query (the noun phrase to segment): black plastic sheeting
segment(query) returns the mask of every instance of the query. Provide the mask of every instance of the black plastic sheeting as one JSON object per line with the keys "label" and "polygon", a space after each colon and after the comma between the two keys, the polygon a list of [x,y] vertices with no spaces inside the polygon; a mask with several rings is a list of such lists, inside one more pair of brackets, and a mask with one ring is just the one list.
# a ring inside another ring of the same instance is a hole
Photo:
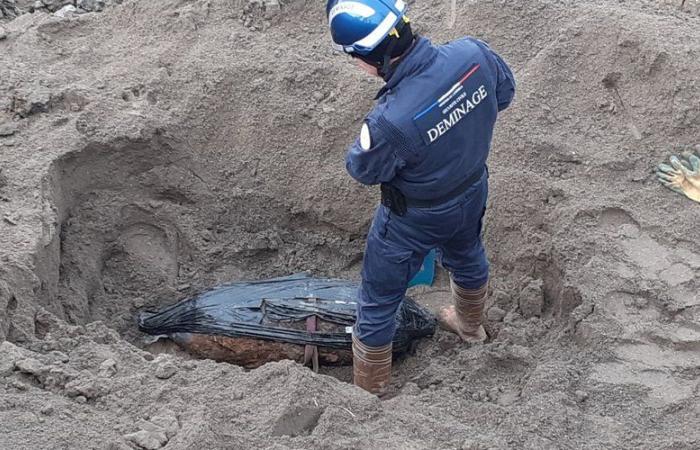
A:
{"label": "black plastic sheeting", "polygon": [[[260,281],[232,283],[218,287],[155,313],[143,312],[139,314],[138,325],[140,330],[151,335],[159,335],[184,332],[233,337],[244,337],[305,345],[315,345],[339,349],[351,349],[350,327],[355,323],[358,283],[342,280],[313,278],[303,273],[291,276]],[[414,340],[432,335],[436,327],[436,320],[430,312],[407,297],[397,312],[397,330],[393,343],[395,352],[405,352]],[[301,326],[311,314],[323,321],[339,325],[343,332],[330,333],[305,331]]]}

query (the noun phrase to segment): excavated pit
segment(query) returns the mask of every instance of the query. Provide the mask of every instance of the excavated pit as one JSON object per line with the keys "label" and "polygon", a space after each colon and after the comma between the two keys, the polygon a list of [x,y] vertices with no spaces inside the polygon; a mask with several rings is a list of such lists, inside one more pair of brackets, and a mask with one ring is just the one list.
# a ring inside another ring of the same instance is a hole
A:
{"label": "excavated pit", "polygon": [[[266,193],[247,161],[231,160],[226,167],[211,167],[194,158],[188,148],[182,149],[159,134],[148,140],[116,142],[112,145],[93,145],[66,155],[55,161],[44,183],[60,232],[54,235],[40,259],[41,298],[46,308],[70,324],[83,325],[100,320],[136,345],[144,346],[143,335],[136,328],[136,315],[140,310],[161,308],[224,282],[271,277],[306,271],[318,276],[358,278],[364,244],[364,231],[349,231],[304,212],[295,212],[291,204]],[[498,260],[494,262],[499,278],[489,304],[504,311],[519,311],[525,318],[538,317],[552,319],[566,327],[569,315],[581,302],[580,293],[565,283],[563,271],[551,255],[530,255],[513,259],[502,258],[498,240],[487,236],[486,240]],[[449,302],[448,276],[440,271],[434,287],[413,289],[409,294],[435,311]],[[493,316],[486,328],[494,340],[502,327],[501,318]],[[171,345],[160,343],[146,347],[151,351],[177,353]],[[349,371],[342,369],[327,369],[326,373],[349,381]],[[499,224],[493,223],[488,229],[500,230]],[[456,341],[452,340],[447,346],[454,348]],[[398,376],[399,384],[408,378]],[[42,338],[41,326],[36,333]]]}
{"label": "excavated pit", "polygon": [[343,230],[305,213],[295,213],[288,204],[261,191],[238,183],[229,166],[221,177],[214,168],[202,166],[161,138],[143,142],[125,142],[113,147],[91,146],[56,161],[47,180],[60,226],[60,233],[54,237],[44,256],[43,298],[49,310],[73,324],[102,321],[128,337],[135,337],[135,313],[141,308],[159,308],[226,281],[271,277],[305,271],[320,275],[346,275],[361,259],[360,235]]}

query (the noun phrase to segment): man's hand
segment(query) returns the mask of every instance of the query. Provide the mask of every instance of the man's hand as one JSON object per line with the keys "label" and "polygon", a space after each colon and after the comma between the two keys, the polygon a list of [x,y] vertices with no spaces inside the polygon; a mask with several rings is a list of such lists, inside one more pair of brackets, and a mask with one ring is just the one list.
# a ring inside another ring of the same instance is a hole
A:
{"label": "man's hand", "polygon": [[663,163],[658,166],[656,174],[660,182],[665,186],[675,192],[680,193],[697,202],[700,202],[700,158],[692,153],[685,152],[680,159],[675,156],[671,156],[670,160],[671,166]]}

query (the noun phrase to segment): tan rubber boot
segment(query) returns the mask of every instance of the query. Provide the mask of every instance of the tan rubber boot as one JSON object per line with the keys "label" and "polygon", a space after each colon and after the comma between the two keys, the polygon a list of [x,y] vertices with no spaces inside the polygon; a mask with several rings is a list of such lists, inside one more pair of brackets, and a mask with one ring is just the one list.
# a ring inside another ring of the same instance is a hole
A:
{"label": "tan rubber boot", "polygon": [[382,347],[370,347],[365,345],[357,338],[353,334],[353,380],[354,384],[371,393],[380,396],[385,393],[389,384],[391,374],[392,358],[392,343]]}
{"label": "tan rubber boot", "polygon": [[452,297],[454,305],[443,309],[440,313],[438,319],[441,327],[447,330],[458,334],[463,341],[470,343],[482,343],[488,338],[482,324],[483,312],[488,290],[488,283],[477,289],[463,289],[451,280]]}

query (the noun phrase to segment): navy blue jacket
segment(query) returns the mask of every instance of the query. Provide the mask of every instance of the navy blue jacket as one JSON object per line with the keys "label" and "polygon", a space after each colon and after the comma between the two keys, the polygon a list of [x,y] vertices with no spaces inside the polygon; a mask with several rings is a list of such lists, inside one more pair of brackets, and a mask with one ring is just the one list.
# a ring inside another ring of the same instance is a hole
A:
{"label": "navy blue jacket", "polygon": [[442,197],[457,187],[473,173],[484,168],[488,155],[497,113],[508,107],[514,97],[515,85],[514,76],[505,62],[483,42],[473,38],[466,37],[441,46],[434,46],[428,39],[420,37],[413,47],[395,69],[378,95],[376,107],[367,115],[365,122],[370,135],[357,139],[347,152],[346,166],[350,175],[361,183],[369,185],[388,183],[398,188],[409,198],[429,200]]}

